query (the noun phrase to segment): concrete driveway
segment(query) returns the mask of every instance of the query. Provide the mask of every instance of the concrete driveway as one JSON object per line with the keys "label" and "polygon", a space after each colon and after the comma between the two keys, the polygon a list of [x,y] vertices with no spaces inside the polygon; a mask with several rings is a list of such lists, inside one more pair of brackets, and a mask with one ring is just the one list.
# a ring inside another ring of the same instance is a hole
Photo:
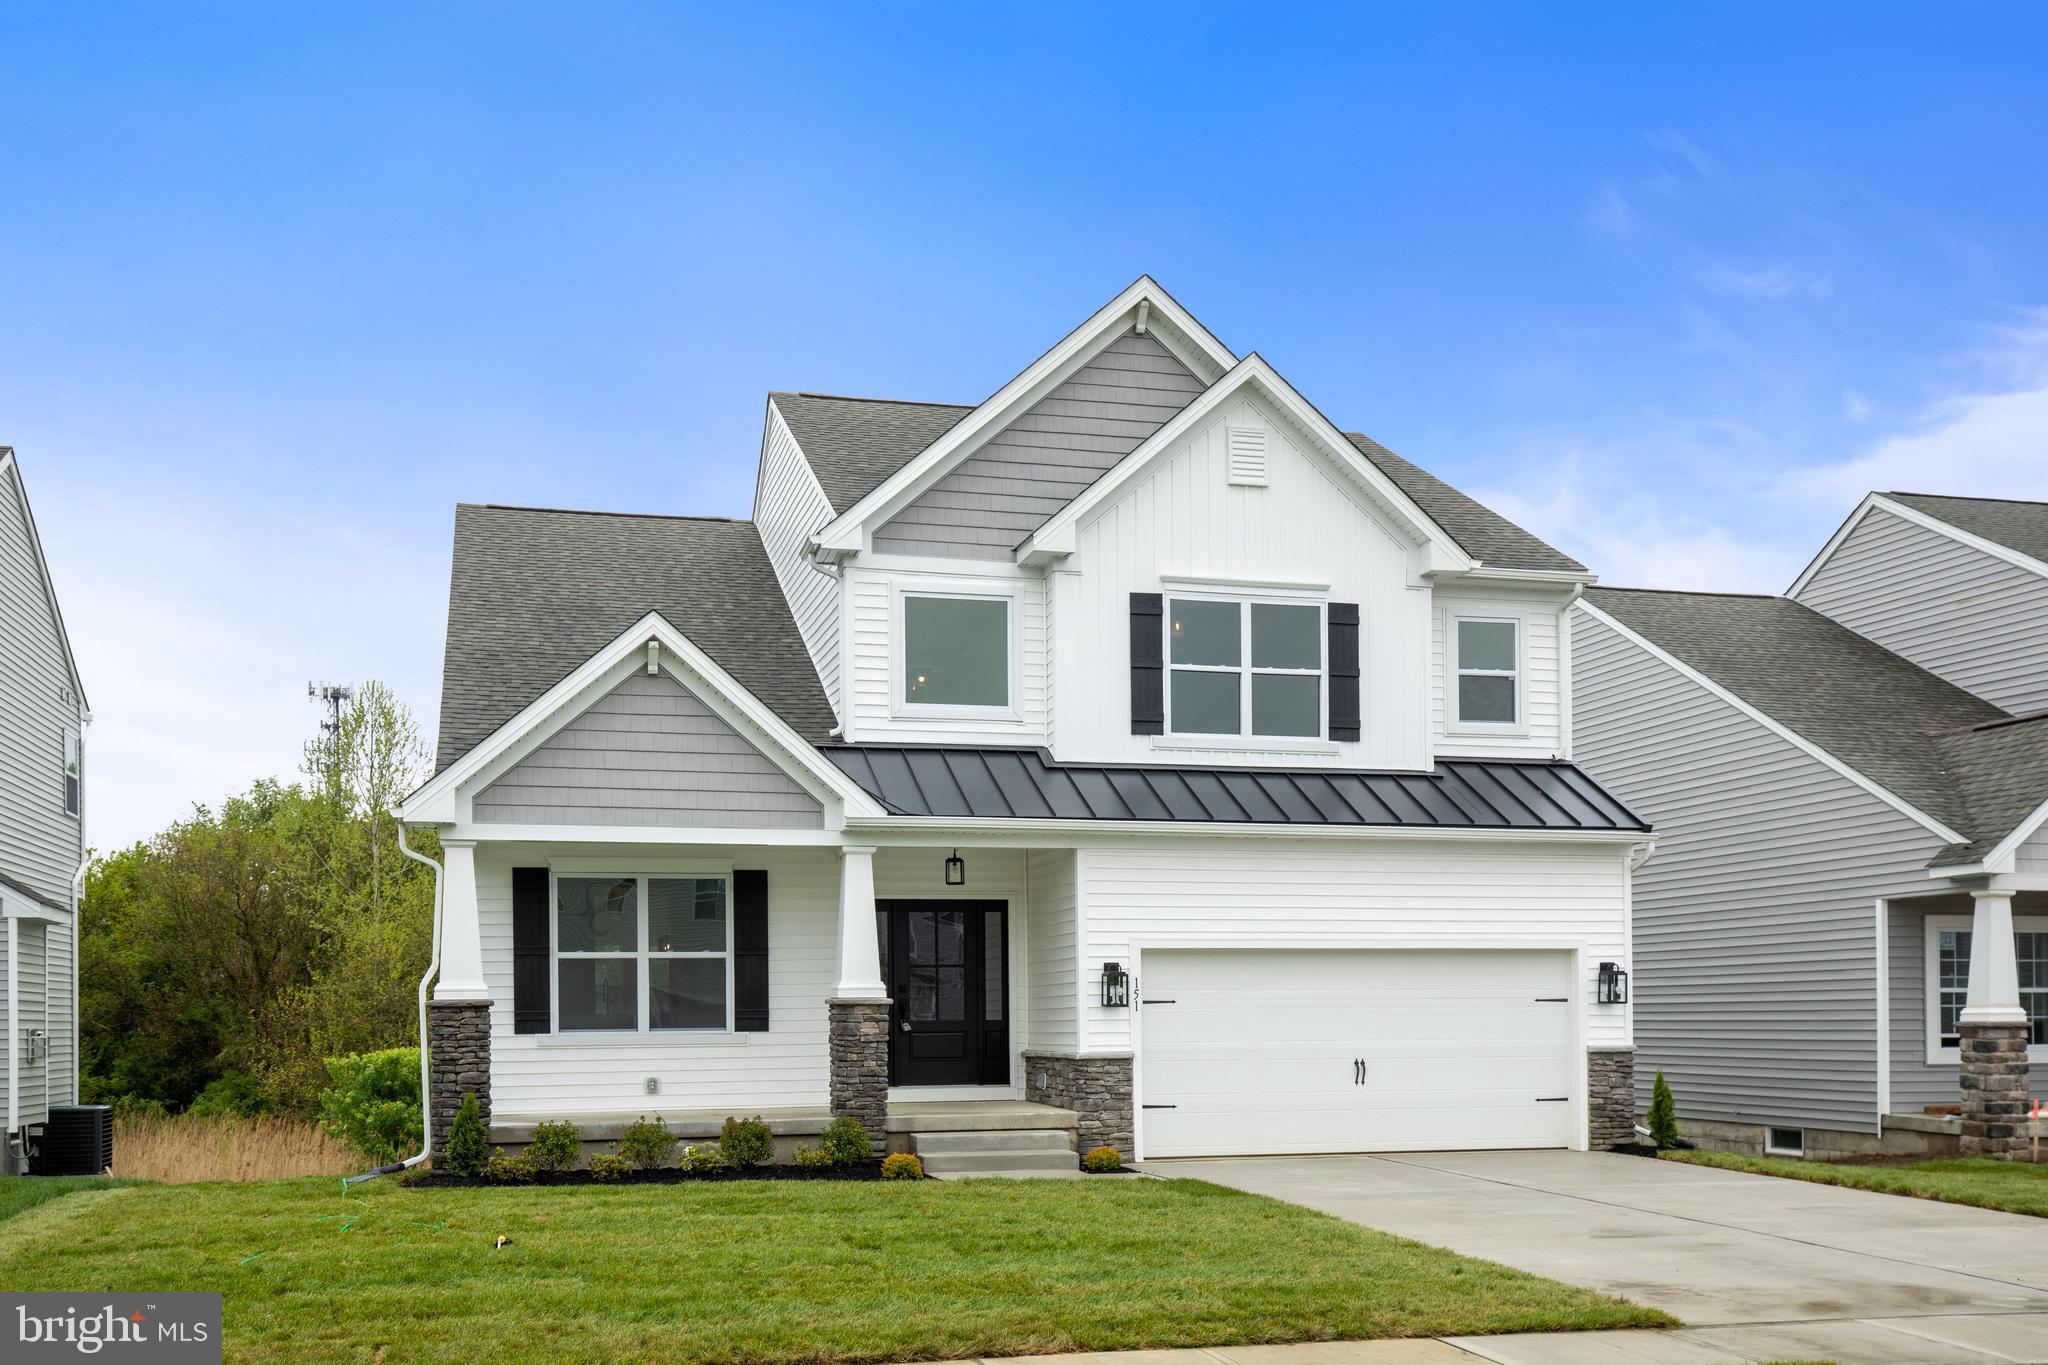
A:
{"label": "concrete driveway", "polygon": [[[1729,1328],[1683,1335],[1734,1356],[1821,1354],[1837,1360],[2048,1360],[2048,1220],[1634,1157],[1553,1151],[1144,1162],[1152,1174],[1198,1178],[1287,1200],[1362,1224],[1662,1308],[1694,1328]],[[1531,1354],[1514,1359],[1575,1359]]]}

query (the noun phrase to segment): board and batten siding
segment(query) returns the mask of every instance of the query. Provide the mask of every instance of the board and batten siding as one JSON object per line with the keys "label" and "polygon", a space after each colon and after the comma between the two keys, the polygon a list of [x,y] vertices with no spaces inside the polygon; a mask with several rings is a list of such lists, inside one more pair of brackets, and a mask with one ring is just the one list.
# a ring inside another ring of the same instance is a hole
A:
{"label": "board and batten siding", "polygon": [[1958,686],[2016,714],[2048,709],[2048,577],[2002,560],[1876,506],[1864,516],[1796,595],[1797,600]]}
{"label": "board and batten siding", "polygon": [[874,548],[882,553],[1007,561],[1018,543],[1190,403],[1206,387],[1156,337],[1126,331],[874,533]]}
{"label": "board and batten siding", "polygon": [[[845,734],[852,742],[1040,744],[1046,741],[1048,617],[1045,577],[1013,571],[974,578],[971,565],[954,572],[849,566],[846,571],[847,642]],[[1010,597],[1013,646],[1018,653],[1012,671],[1016,719],[976,719],[899,713],[900,653],[898,598],[905,591]]]}
{"label": "board and batten siding", "polygon": [[1868,1132],[1878,1129],[1876,899],[1927,887],[1925,863],[1942,845],[1939,837],[1596,618],[1573,611],[1574,757],[1586,771],[1654,826],[1658,853],[1635,877],[1633,975],[1639,1103],[1646,1105],[1656,1071],[1665,1071],[1683,1118]]}
{"label": "board and batten siding", "polygon": [[1078,993],[1077,852],[1069,849],[1033,849],[1027,853],[1027,879],[1030,893],[1028,967],[1030,1009],[1027,1018],[1029,1044],[1039,1049],[1070,1050],[1076,1047]]}
{"label": "board and batten siding", "polygon": [[[1263,399],[1248,393],[1210,415],[1082,522],[1069,563],[1075,572],[1053,573],[1054,694],[1080,699],[1059,709],[1052,749],[1060,760],[1418,770],[1426,766],[1429,591],[1407,586],[1409,543],[1386,526],[1320,457],[1300,449],[1301,438]],[[1361,740],[1310,748],[1206,745],[1195,739],[1129,733],[1129,595],[1173,590],[1161,577],[1213,583],[1212,592],[1258,595],[1256,584],[1303,584],[1328,601],[1360,605]],[[1266,432],[1268,483],[1259,487],[1232,486],[1228,476],[1228,430],[1236,426]]]}
{"label": "board and batten siding", "polygon": [[[1626,852],[1613,846],[1374,840],[1345,843],[1337,840],[1203,843],[1182,841],[1089,848],[1080,861],[1084,938],[1079,966],[1081,979],[1094,980],[1106,959],[1129,963],[1133,948],[1247,947],[1307,950],[1478,946],[1583,949],[1585,971],[1578,1007],[1585,1011],[1589,1045],[1618,1046],[1627,1043],[1625,1008],[1590,1004],[1598,962],[1626,957]],[[1131,1010],[1102,1007],[1091,1000],[1084,1009],[1087,1051],[1112,1052],[1132,1047]]]}
{"label": "board and batten siding", "polygon": [[819,829],[824,824],[821,802],[670,675],[634,672],[474,798],[474,818],[480,823]]}
{"label": "board and batten siding", "polygon": [[[79,715],[61,637],[21,496],[18,468],[11,461],[0,467],[0,871],[31,887],[52,904],[69,906],[73,879],[83,857],[81,820],[64,812],[64,733],[78,726]],[[84,780],[91,784],[91,757],[87,753]]]}
{"label": "board and batten siding", "polygon": [[840,691],[840,586],[837,580],[813,567],[805,547],[810,536],[833,518],[832,508],[782,415],[771,400],[768,406],[754,516],[755,526],[828,699],[841,719],[845,713]]}
{"label": "board and batten siding", "polygon": [[[1432,615],[1431,714],[1436,754],[1443,757],[1503,757],[1553,758],[1563,756],[1560,609],[1564,595],[1514,597],[1468,596],[1438,589]],[[1513,619],[1519,623],[1519,657],[1522,721],[1517,726],[1483,732],[1461,731],[1448,710],[1456,688],[1451,622],[1458,617]]]}

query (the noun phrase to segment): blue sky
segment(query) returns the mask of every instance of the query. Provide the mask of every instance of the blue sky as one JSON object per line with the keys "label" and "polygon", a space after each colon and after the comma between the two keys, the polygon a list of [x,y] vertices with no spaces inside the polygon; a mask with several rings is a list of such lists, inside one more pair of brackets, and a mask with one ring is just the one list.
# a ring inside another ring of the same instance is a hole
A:
{"label": "blue sky", "polygon": [[315,719],[305,680],[387,678],[432,727],[455,500],[746,515],[765,390],[785,388],[955,401],[980,399],[1141,271],[1152,273],[1236,350],[1258,349],[1325,411],[1518,517],[1616,583],[1779,590],[1867,487],[2048,498],[2048,10],[2027,6],[1403,7],[917,7],[0,5],[0,441],[18,448],[93,700],[93,842],[116,845],[293,762]]}

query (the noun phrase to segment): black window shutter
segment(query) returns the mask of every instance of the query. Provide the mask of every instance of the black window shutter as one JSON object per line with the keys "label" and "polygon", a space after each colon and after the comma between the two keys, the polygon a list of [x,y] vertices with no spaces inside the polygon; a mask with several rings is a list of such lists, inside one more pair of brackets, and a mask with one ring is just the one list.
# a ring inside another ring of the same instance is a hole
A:
{"label": "black window shutter", "polygon": [[1329,738],[1334,741],[1358,741],[1361,736],[1361,715],[1359,645],[1359,604],[1329,603],[1328,608]]}
{"label": "black window shutter", "polygon": [[515,867],[512,871],[513,901],[513,1013],[516,1034],[547,1033],[551,1028],[550,974],[549,967],[549,870],[544,867]]}
{"label": "black window shutter", "polygon": [[1130,599],[1131,733],[1141,735],[1159,735],[1164,733],[1163,606],[1162,594],[1132,593]]}
{"label": "black window shutter", "polygon": [[734,1028],[736,1032],[769,1031],[769,980],[768,873],[764,870],[735,870],[733,874],[734,926]]}

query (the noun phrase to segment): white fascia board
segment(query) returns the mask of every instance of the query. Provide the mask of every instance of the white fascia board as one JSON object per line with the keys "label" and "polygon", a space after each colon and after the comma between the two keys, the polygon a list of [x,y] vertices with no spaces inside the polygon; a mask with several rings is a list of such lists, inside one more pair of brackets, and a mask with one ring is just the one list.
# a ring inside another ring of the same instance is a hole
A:
{"label": "white fascia board", "polygon": [[442,838],[483,843],[570,844],[628,846],[840,847],[846,842],[838,831],[824,830],[705,827],[626,826],[478,823],[472,821],[442,827]]}
{"label": "white fascia board", "polygon": [[1929,868],[1929,876],[1938,879],[1978,878],[2014,873],[2019,847],[2048,825],[2048,802],[2044,802],[2025,818],[1987,854],[1975,864]]}
{"label": "white fascia board", "polygon": [[820,556],[842,558],[863,551],[866,525],[894,514],[1025,407],[1043,395],[1038,390],[1120,334],[1141,303],[1149,304],[1155,318],[1162,316],[1220,370],[1228,370],[1238,359],[1148,276],[1142,276],[957,423],[951,430],[820,530],[814,538]]}
{"label": "white fascia board", "polygon": [[1446,574],[1435,579],[1439,586],[1523,587],[1534,588],[1554,587],[1578,590],[1598,583],[1598,576],[1588,571],[1507,569],[1489,566],[1481,562],[1475,568],[1452,575]]}
{"label": "white fascia board", "polygon": [[974,839],[999,840],[1011,838],[1043,841],[1051,835],[1055,847],[1109,844],[1136,838],[1162,838],[1237,841],[1303,840],[1372,842],[1397,841],[1540,845],[1641,845],[1651,837],[1643,830],[1514,829],[1285,824],[1022,818],[907,817],[847,818],[845,836],[889,846],[942,847]]}
{"label": "white fascia board", "polygon": [[1572,609],[1584,612],[1735,709],[1949,843],[1966,843],[1970,840],[1908,802],[1673,655],[1594,604],[1582,599]]}
{"label": "white fascia board", "polygon": [[1789,598],[1797,599],[1800,593],[1869,512],[1875,503],[1877,495],[1873,493],[1866,496],[1841,524],[1790,585],[1784,594]]}
{"label": "white fascia board", "polygon": [[26,489],[26,482],[12,447],[0,447],[0,478],[13,469],[17,499],[47,603],[52,615],[72,689],[76,695],[81,722],[90,720],[90,711],[62,612]]}
{"label": "white fascia board", "polygon": [[1014,555],[1019,563],[1038,564],[1073,552],[1079,521],[1112,498],[1147,466],[1243,390],[1252,387],[1317,446],[1324,456],[1398,523],[1428,558],[1418,573],[1468,573],[1480,566],[1468,554],[1261,357],[1253,352],[1020,543]]}
{"label": "white fascia board", "polygon": [[718,713],[757,742],[782,752],[781,765],[802,785],[840,800],[847,814],[881,814],[881,807],[772,711],[656,611],[650,612],[414,793],[401,806],[397,818],[411,824],[455,824],[463,817],[461,790],[532,747],[584,709],[575,703],[615,671],[639,666],[647,644],[658,644],[664,652],[660,662]]}

